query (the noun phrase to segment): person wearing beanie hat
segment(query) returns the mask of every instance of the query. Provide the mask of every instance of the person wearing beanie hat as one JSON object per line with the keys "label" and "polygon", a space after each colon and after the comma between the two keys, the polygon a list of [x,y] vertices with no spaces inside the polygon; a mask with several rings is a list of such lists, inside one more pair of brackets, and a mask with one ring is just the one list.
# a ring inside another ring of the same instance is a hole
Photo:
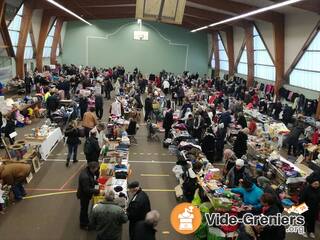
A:
{"label": "person wearing beanie hat", "polygon": [[[315,181],[319,181],[320,183],[320,173],[319,171],[315,171],[311,173],[306,179],[306,181],[310,184]],[[319,153],[318,159],[319,158],[320,154]]]}
{"label": "person wearing beanie hat", "polygon": [[316,177],[312,178],[309,178],[309,185],[305,188],[300,197],[300,203],[305,203],[308,207],[308,211],[302,214],[305,218],[305,233],[302,235],[306,238],[310,237],[311,238],[315,239],[315,226],[316,220],[318,216],[320,199],[320,184]]}
{"label": "person wearing beanie hat", "polygon": [[147,194],[141,189],[139,182],[135,181],[132,182],[128,184],[128,189],[133,196],[129,202],[127,210],[127,214],[130,222],[129,223],[129,231],[130,239],[133,239],[134,231],[136,223],[145,219],[147,213],[151,211],[151,207],[149,198]]}
{"label": "person wearing beanie hat", "polygon": [[231,168],[229,172],[226,177],[226,185],[230,188],[238,187],[240,183],[243,179],[251,176],[251,175],[248,169],[245,167],[244,160],[240,159],[237,159],[235,163],[235,166]]}
{"label": "person wearing beanie hat", "polygon": [[244,166],[244,160],[242,159],[238,159],[237,158],[236,163],[235,165],[241,168]]}

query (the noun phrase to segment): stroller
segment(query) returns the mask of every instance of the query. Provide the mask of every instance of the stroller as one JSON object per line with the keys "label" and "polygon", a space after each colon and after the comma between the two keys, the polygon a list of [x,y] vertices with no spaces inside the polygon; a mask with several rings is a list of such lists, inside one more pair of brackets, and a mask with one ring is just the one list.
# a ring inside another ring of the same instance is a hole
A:
{"label": "stroller", "polygon": [[149,141],[153,141],[160,142],[160,138],[158,134],[158,128],[152,123],[150,119],[147,122],[146,128],[147,126],[148,135],[147,140]]}
{"label": "stroller", "polygon": [[68,123],[68,122],[77,118],[76,109],[75,107],[71,108],[69,108],[61,107],[61,108],[52,113],[50,117],[52,122],[55,123],[62,129],[69,124]]}

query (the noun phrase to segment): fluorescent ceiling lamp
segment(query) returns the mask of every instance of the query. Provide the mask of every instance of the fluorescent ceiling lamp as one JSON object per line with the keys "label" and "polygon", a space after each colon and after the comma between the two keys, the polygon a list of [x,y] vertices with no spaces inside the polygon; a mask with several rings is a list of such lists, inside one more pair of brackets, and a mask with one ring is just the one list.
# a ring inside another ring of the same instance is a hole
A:
{"label": "fluorescent ceiling lamp", "polygon": [[208,26],[205,26],[198,28],[191,31],[191,32],[195,32],[203,30],[208,28]]}
{"label": "fluorescent ceiling lamp", "polygon": [[192,30],[191,32],[196,32],[205,29],[209,27],[213,27],[219,25],[227,23],[240,19],[245,18],[258,14],[268,11],[278,8],[279,8],[296,3],[304,0],[289,0],[280,3],[274,4],[270,6],[259,9],[243,14],[237,16],[224,20],[214,23],[213,23],[208,26]]}
{"label": "fluorescent ceiling lamp", "polygon": [[53,0],[46,0],[50,3],[63,10],[73,16],[77,18],[83,22],[91,26],[92,24],[87,21],[86,20],[82,18],[78,15],[70,10],[66,8],[60,4],[56,2]]}

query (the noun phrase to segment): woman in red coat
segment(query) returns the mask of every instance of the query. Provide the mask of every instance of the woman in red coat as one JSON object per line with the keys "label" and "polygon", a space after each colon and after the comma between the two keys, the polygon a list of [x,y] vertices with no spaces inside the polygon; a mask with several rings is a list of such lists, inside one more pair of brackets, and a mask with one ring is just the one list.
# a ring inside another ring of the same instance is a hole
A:
{"label": "woman in red coat", "polygon": [[254,134],[257,128],[257,126],[255,120],[252,118],[250,121],[248,126],[249,130],[249,134],[252,135]]}

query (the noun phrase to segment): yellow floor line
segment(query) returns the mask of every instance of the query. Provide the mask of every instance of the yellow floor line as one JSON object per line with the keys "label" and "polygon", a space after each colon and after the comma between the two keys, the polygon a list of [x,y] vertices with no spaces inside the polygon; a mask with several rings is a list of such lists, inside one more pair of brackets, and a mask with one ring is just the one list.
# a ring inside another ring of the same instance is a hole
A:
{"label": "yellow floor line", "polygon": [[168,177],[171,175],[167,174],[140,174],[140,176],[145,177]]}
{"label": "yellow floor line", "polygon": [[30,199],[44,197],[48,196],[61,195],[65,194],[74,193],[77,191],[75,190],[73,191],[69,191],[59,192],[55,192],[43,194],[32,195],[30,196],[24,197],[24,199]]}

